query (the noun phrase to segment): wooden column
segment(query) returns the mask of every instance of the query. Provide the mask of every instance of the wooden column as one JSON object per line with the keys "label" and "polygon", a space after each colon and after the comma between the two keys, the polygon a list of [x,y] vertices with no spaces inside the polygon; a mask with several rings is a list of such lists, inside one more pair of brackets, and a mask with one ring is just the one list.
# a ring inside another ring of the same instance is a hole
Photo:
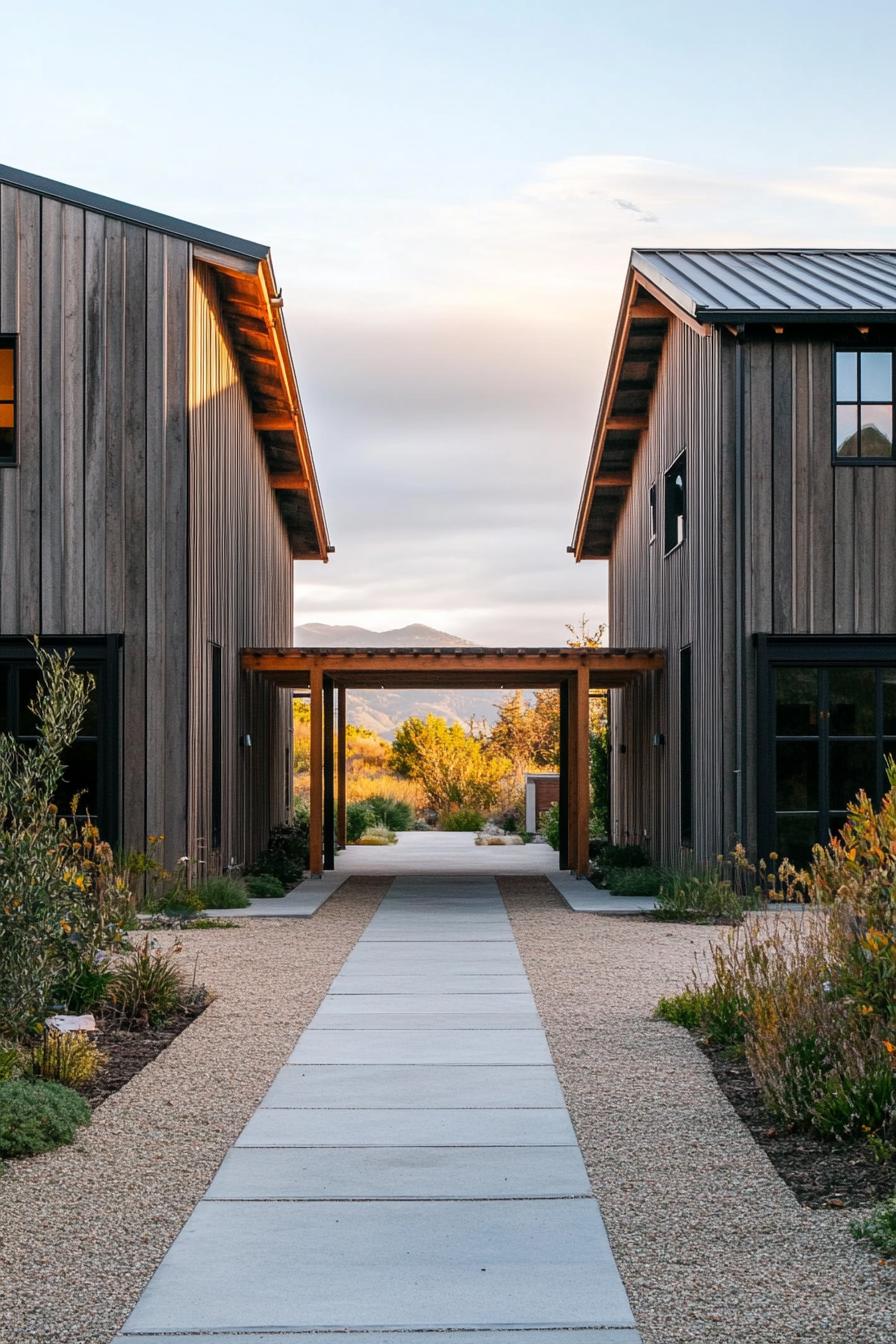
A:
{"label": "wooden column", "polygon": [[574,676],[567,681],[568,711],[568,766],[567,771],[568,785],[567,854],[566,866],[571,873],[578,873],[578,843],[579,837],[578,814],[579,797],[578,784],[578,763],[580,734],[578,723],[578,705],[577,684]]}
{"label": "wooden column", "polygon": [[323,871],[323,714],[323,677],[320,667],[311,667],[310,672],[310,798],[309,823],[309,869],[311,876],[321,876]]}
{"label": "wooden column", "polygon": [[334,685],[331,677],[325,676],[323,680],[323,865],[325,870],[332,870],[335,866],[335,798],[334,794],[335,774],[334,747],[335,728],[334,719]]}
{"label": "wooden column", "polygon": [[590,736],[589,669],[584,665],[579,667],[576,674],[575,691],[577,706],[576,714],[578,745],[576,757],[576,776],[575,789],[577,797],[577,819],[576,872],[579,877],[587,876],[589,855],[590,809]]}
{"label": "wooden column", "polygon": [[564,678],[559,685],[559,799],[558,858],[560,870],[565,870],[568,866],[569,794],[569,684]]}
{"label": "wooden column", "polygon": [[337,689],[337,763],[338,785],[337,808],[337,843],[340,848],[345,848],[347,841],[346,808],[347,804],[346,793],[346,688],[340,685]]}

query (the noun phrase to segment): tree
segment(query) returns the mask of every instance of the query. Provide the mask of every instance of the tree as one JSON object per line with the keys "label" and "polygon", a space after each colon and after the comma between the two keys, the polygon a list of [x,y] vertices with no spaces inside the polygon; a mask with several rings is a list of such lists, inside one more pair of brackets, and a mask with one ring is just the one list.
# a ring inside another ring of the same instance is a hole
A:
{"label": "tree", "polygon": [[565,627],[570,637],[567,641],[567,646],[575,648],[596,648],[601,646],[606,632],[606,624],[601,624],[593,631],[588,628],[587,616],[583,612],[577,624],[567,623]]}
{"label": "tree", "polygon": [[511,768],[507,757],[487,751],[483,742],[467,734],[459,724],[449,726],[440,716],[428,715],[424,721],[414,716],[405,721],[395,733],[389,765],[398,776],[419,782],[431,807],[440,812],[461,807],[488,810],[496,801],[500,782]]}

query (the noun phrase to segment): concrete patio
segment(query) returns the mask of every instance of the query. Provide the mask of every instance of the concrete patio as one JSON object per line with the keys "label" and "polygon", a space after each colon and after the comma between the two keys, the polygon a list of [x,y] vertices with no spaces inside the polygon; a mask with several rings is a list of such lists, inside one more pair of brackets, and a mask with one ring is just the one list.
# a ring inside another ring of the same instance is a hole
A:
{"label": "concrete patio", "polygon": [[532,1339],[552,1344],[555,1331],[575,1330],[583,1344],[637,1344],[640,1338],[606,1237],[503,902],[491,877],[399,877],[338,974],[322,1004],[144,1293],[118,1338],[121,1344],[211,1339],[246,1344],[293,1344],[315,1332],[362,1332],[367,1343],[415,1339],[414,1331],[449,1331],[452,1342],[494,1344]]}

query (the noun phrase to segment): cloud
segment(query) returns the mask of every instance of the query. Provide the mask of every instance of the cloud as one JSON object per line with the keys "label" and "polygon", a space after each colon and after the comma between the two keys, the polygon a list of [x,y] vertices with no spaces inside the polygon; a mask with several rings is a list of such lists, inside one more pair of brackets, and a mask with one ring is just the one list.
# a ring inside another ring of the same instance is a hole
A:
{"label": "cloud", "polygon": [[629,250],[633,246],[888,245],[896,196],[896,169],[807,167],[791,177],[758,178],[634,156],[574,156],[546,165],[506,198],[461,202],[423,200],[307,201],[298,233],[290,232],[298,211],[286,210],[272,240],[336,554],[326,568],[297,565],[296,620],[351,621],[382,628],[418,619],[482,642],[562,642],[564,622],[586,611],[593,622],[606,619],[606,565],[593,562],[575,566],[567,552]]}

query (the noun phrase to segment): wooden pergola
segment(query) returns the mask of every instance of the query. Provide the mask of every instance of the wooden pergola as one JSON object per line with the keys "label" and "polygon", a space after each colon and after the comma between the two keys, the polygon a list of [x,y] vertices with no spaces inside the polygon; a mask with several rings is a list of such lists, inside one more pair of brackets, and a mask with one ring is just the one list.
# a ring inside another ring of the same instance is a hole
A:
{"label": "wooden pergola", "polygon": [[350,689],[519,689],[558,688],[560,697],[560,866],[580,875],[587,874],[589,829],[589,697],[592,692],[617,687],[664,666],[664,655],[658,650],[599,648],[496,648],[465,646],[440,648],[253,648],[242,651],[242,666],[285,688],[308,690],[310,694],[310,873],[315,876],[334,866],[336,847],[346,842],[346,692]]}

